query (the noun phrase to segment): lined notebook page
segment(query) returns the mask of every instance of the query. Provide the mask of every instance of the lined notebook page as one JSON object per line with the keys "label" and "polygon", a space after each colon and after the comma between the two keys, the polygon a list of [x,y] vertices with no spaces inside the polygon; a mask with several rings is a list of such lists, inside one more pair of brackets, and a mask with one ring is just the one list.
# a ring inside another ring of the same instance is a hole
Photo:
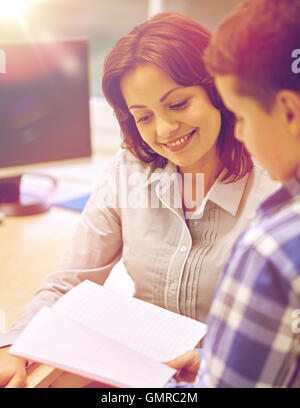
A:
{"label": "lined notebook page", "polygon": [[90,379],[111,384],[122,387],[163,387],[176,371],[154,361],[138,353],[119,343],[106,338],[57,312],[51,308],[44,306],[24,330],[10,349],[10,353],[20,356],[27,359],[54,366],[62,370],[74,373]]}
{"label": "lined notebook page", "polygon": [[118,293],[89,281],[84,281],[61,298],[52,308],[92,329],[126,346],[159,362],[171,360],[186,351],[193,348],[206,333],[206,325],[181,315],[171,312],[159,307],[125,295]]}

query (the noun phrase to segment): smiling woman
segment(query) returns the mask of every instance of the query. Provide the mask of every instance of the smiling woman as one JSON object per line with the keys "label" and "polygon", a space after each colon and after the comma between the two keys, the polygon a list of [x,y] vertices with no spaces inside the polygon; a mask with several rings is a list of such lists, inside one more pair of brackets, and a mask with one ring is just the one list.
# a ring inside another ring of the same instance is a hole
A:
{"label": "smiling woman", "polygon": [[[86,279],[103,284],[115,264],[122,258],[127,271],[135,285],[135,297],[205,323],[220,274],[237,237],[248,224],[257,205],[276,188],[275,184],[255,165],[241,143],[234,138],[234,117],[224,106],[211,78],[205,69],[202,57],[210,38],[210,32],[191,18],[175,13],[161,13],[136,27],[127,35],[120,39],[106,58],[102,85],[105,96],[114,109],[122,131],[123,147],[110,162],[85,207],[77,231],[57,270],[48,277],[24,314],[0,340],[0,347],[11,344],[37,311],[45,304],[51,305],[71,288]],[[11,360],[6,351],[0,351],[0,384],[10,381],[12,373],[21,371],[20,364]]]}
{"label": "smiling woman", "polygon": [[133,116],[141,138],[147,143],[154,152],[177,165],[181,174],[189,173],[194,174],[199,173],[212,174],[214,179],[220,170],[221,164],[217,152],[216,144],[221,128],[221,114],[212,104],[204,88],[197,86],[180,86],[170,77],[165,73],[151,64],[146,64],[140,66],[123,76],[120,84],[122,93],[130,112]]}
{"label": "smiling woman", "polygon": [[[207,72],[202,59],[204,51],[209,42],[210,36],[210,31],[189,17],[176,13],[160,13],[148,21],[135,27],[128,35],[120,39],[105,61],[102,85],[104,95],[115,111],[123,134],[124,146],[135,154],[141,160],[152,164],[152,167],[165,167],[168,157],[152,148],[146,140],[145,125],[149,128],[148,124],[151,116],[157,124],[159,133],[161,127],[170,126],[170,119],[173,125],[181,120],[174,120],[175,116],[184,113],[193,114],[192,126],[197,130],[196,135],[199,136],[200,115],[205,116],[204,111],[209,109],[211,114],[213,110],[218,111],[214,118],[204,120],[216,129],[210,129],[209,133],[215,133],[216,144],[213,150],[218,153],[214,160],[219,161],[220,166],[214,174],[215,178],[224,169],[222,181],[236,181],[247,174],[252,168],[251,159],[241,143],[234,140],[233,132],[234,122],[233,116],[225,107],[216,90],[213,80]],[[187,122],[184,129],[182,125],[173,139],[174,128],[169,129],[172,139],[168,135],[160,138],[177,144],[178,139],[189,134],[180,132],[195,130],[187,128],[191,126]],[[141,106],[138,119],[136,110],[128,109],[131,104]],[[160,108],[153,111],[154,103],[160,101]],[[162,116],[162,106],[169,106]],[[169,124],[166,120],[166,114],[168,110]],[[207,136],[202,134],[202,144]],[[220,118],[221,116],[221,129],[218,129]],[[127,83],[126,90],[121,88]],[[202,172],[201,165],[197,170]],[[126,95],[131,99],[126,101]],[[193,125],[196,119],[197,124]]]}

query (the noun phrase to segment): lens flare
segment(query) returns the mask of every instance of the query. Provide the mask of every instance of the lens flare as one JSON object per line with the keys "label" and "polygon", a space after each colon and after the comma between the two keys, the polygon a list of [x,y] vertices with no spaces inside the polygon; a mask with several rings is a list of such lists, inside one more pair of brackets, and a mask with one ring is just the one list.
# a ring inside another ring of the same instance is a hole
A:
{"label": "lens flare", "polygon": [[22,17],[22,14],[26,6],[27,6],[31,3],[33,3],[37,1],[35,0],[0,0],[0,18],[1,16],[14,17],[18,17],[18,18]]}

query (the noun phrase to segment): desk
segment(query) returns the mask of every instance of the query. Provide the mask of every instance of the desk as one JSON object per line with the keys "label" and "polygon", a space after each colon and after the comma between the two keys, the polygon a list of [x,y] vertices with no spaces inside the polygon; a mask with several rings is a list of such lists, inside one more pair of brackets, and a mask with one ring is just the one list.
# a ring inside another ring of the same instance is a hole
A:
{"label": "desk", "polygon": [[[32,298],[43,280],[48,274],[56,269],[63,251],[70,241],[79,220],[80,213],[67,209],[53,206],[48,212],[37,215],[21,217],[6,217],[0,225],[0,311],[5,313],[6,329],[10,327],[11,323],[20,316],[25,306]],[[74,187],[72,183],[76,183],[76,191],[83,195],[92,190],[105,164],[110,157],[98,154],[88,163],[48,168],[40,171],[53,176],[59,180],[57,192],[53,198],[54,202],[67,200],[71,198],[70,193],[74,195]],[[124,273],[124,265],[120,262],[107,280],[106,285],[111,286],[131,294],[133,290],[133,285],[128,275]],[[4,330],[0,321],[0,333]],[[119,286],[118,283],[120,273],[122,275]]]}
{"label": "desk", "polygon": [[53,207],[46,213],[32,216],[22,217],[6,217],[0,227],[0,310],[5,312],[6,328],[9,328],[12,322],[20,316],[25,306],[33,297],[36,291],[45,277],[51,272],[56,269],[63,250],[68,244],[75,229],[79,218],[79,213],[61,208],[57,207]]}
{"label": "desk", "polygon": [[[48,274],[56,269],[63,251],[69,243],[79,221],[80,213],[63,208],[53,206],[48,212],[38,215],[22,217],[6,217],[0,227],[0,333],[8,328],[22,313],[25,306],[34,296],[41,283]],[[133,294],[133,283],[126,273],[122,261],[115,266],[105,285],[129,294]],[[87,384],[79,376],[75,384]],[[65,376],[68,385],[75,379]],[[56,381],[57,386],[61,386],[59,381]],[[82,177],[82,166],[79,172]],[[5,324],[3,324],[3,316],[5,316]]]}

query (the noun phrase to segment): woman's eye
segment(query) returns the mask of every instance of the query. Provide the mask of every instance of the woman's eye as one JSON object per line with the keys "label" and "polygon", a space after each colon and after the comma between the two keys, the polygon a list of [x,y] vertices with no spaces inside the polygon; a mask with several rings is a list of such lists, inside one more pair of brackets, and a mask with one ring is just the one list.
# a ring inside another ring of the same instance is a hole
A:
{"label": "woman's eye", "polygon": [[188,102],[188,100],[186,100],[177,104],[172,105],[168,106],[171,108],[169,109],[174,109],[174,110],[183,108],[187,106]]}
{"label": "woman's eye", "polygon": [[149,120],[150,119],[152,115],[148,115],[144,116],[136,120],[137,123],[145,122]]}

